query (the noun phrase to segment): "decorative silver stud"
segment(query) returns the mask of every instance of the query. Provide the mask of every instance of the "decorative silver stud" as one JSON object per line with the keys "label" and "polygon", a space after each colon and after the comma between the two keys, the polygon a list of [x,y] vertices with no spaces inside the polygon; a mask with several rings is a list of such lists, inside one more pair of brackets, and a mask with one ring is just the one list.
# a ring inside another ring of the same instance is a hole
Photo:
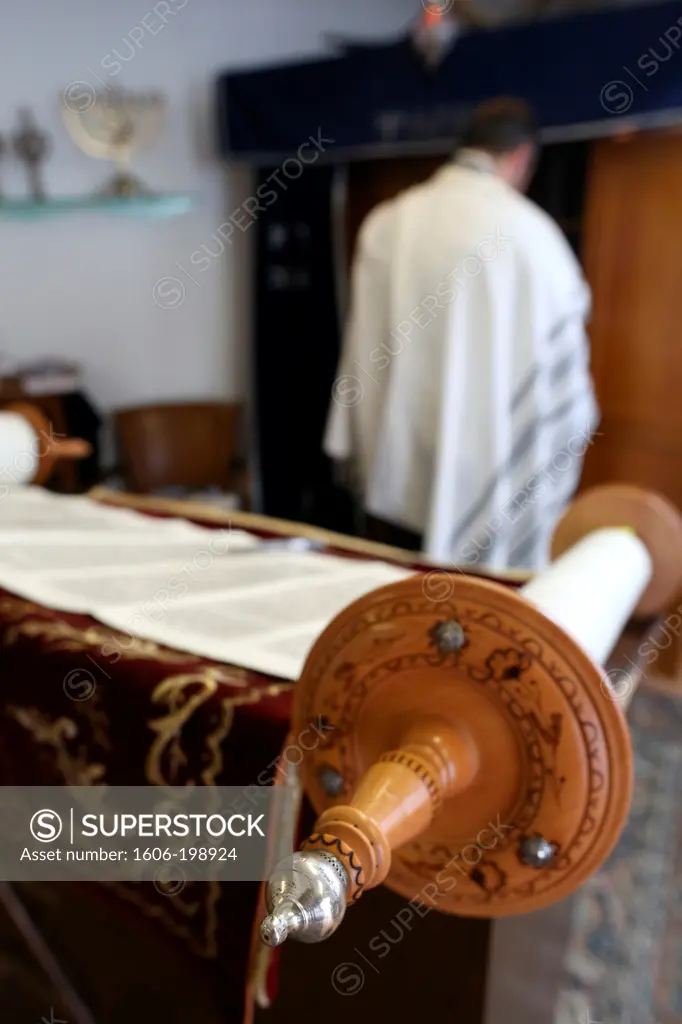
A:
{"label": "decorative silver stud", "polygon": [[340,796],[344,790],[345,782],[344,777],[334,768],[326,764],[319,769],[317,777],[319,782],[327,796],[334,798]]}
{"label": "decorative silver stud", "polygon": [[436,646],[441,653],[452,653],[461,650],[464,646],[466,642],[466,636],[464,628],[455,620],[451,620],[438,623],[431,631],[431,637]]}
{"label": "decorative silver stud", "polygon": [[546,840],[541,834],[537,833],[533,836],[529,837],[525,837],[521,840],[519,848],[519,856],[522,862],[533,868],[540,869],[544,868],[550,865],[557,851],[556,844]]}

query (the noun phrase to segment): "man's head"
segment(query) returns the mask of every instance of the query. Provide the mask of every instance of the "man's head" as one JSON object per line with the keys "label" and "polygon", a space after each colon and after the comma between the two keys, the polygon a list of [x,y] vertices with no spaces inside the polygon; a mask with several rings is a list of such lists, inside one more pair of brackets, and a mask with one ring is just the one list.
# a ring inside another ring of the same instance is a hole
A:
{"label": "man's head", "polygon": [[494,160],[497,174],[515,188],[523,192],[528,187],[534,171],[538,150],[538,134],[532,111],[524,101],[511,98],[498,98],[480,104],[476,109],[460,140],[460,147],[483,151]]}

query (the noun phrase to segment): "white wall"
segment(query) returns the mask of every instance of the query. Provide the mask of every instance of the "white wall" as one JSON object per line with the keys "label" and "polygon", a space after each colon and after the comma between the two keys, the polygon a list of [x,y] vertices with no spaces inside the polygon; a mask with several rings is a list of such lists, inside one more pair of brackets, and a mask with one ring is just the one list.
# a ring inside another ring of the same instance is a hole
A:
{"label": "white wall", "polygon": [[[101,89],[103,85],[164,91],[169,101],[167,129],[158,144],[138,157],[134,169],[155,189],[198,192],[200,207],[185,217],[163,221],[137,220],[102,214],[81,214],[49,221],[13,222],[0,218],[0,355],[25,359],[49,355],[73,357],[83,363],[87,389],[102,410],[148,401],[188,397],[237,397],[243,394],[247,299],[231,248],[192,284],[175,266],[178,262],[190,270],[189,256],[204,243],[216,247],[210,236],[242,200],[246,186],[243,171],[226,172],[211,153],[211,107],[215,72],[320,52],[323,32],[383,37],[402,31],[417,6],[416,0],[169,0],[165,25],[158,13],[167,11],[154,0],[23,0],[11,4],[5,0],[0,37],[0,135],[13,128],[18,106],[32,107],[41,125],[52,133],[54,146],[44,179],[51,195],[90,193],[110,174],[110,165],[84,156],[70,140],[62,124],[59,107],[64,89],[74,82]],[[0,188],[8,197],[26,194],[23,167],[13,158],[0,155]],[[170,275],[185,280],[185,299],[174,308],[162,308],[153,300],[154,283]]]}

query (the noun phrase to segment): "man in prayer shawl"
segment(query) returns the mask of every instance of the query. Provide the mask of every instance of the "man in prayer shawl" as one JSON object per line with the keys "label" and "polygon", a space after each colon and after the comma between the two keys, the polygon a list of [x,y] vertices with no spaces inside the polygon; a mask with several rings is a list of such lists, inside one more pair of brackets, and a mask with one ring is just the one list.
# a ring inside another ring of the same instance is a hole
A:
{"label": "man in prayer shawl", "polygon": [[384,524],[384,539],[399,537],[402,543],[450,564],[539,569],[547,563],[553,527],[579,484],[583,458],[599,419],[589,367],[589,348],[584,326],[590,310],[590,293],[572,249],[554,221],[523,194],[532,176],[539,149],[532,114],[523,102],[505,98],[484,103],[476,110],[454,159],[425,182],[374,208],[360,230],[352,276],[350,315],[324,443],[326,454],[353,470],[359,498],[368,520]]}

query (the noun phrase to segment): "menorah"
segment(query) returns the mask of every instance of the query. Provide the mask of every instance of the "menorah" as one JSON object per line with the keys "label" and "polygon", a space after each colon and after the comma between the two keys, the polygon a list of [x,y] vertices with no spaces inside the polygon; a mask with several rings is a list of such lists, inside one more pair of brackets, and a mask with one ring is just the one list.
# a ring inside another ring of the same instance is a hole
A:
{"label": "menorah", "polygon": [[136,93],[110,88],[93,95],[92,102],[79,111],[63,99],[62,112],[66,126],[73,140],[83,152],[94,158],[110,160],[115,164],[115,173],[101,189],[101,195],[113,197],[130,197],[151,195],[151,191],[130,169],[134,153],[139,149],[152,143],[158,136],[162,126],[165,108],[165,98],[157,93]]}

